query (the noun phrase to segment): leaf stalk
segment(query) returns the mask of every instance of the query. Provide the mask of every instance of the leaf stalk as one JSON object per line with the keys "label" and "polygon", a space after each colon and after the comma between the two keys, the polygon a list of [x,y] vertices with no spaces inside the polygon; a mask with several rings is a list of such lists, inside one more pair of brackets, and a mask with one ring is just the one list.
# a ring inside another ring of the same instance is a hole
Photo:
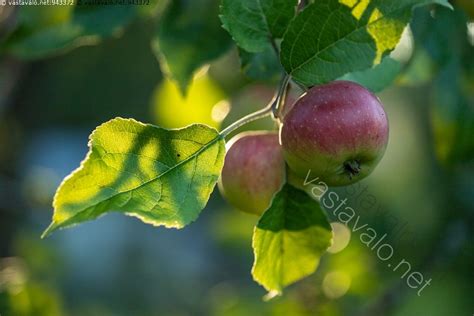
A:
{"label": "leaf stalk", "polygon": [[274,118],[277,117],[279,109],[284,99],[284,95],[288,84],[290,79],[290,75],[285,74],[275,95],[271,102],[265,107],[255,112],[249,114],[236,121],[224,129],[220,133],[221,137],[225,138],[227,136],[232,132],[240,127],[249,123],[256,120],[272,115]]}

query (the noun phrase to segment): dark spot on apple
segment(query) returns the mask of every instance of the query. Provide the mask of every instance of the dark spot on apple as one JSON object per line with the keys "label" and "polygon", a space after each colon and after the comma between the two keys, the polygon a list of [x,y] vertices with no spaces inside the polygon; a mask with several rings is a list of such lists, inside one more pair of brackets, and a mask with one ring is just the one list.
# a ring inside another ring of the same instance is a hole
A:
{"label": "dark spot on apple", "polygon": [[349,160],[345,162],[344,163],[344,169],[347,174],[348,174],[350,179],[352,179],[353,176],[357,176],[361,170],[360,165],[360,161],[356,159],[352,159],[354,160]]}

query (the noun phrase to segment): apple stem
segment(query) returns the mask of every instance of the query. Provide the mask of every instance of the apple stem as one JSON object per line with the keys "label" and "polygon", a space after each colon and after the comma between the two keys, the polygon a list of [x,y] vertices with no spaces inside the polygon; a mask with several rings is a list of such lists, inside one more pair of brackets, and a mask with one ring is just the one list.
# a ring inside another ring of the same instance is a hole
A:
{"label": "apple stem", "polygon": [[220,132],[221,137],[225,137],[232,132],[240,127],[258,119],[263,118],[270,115],[272,111],[272,104],[274,103],[270,103],[269,105],[262,109],[255,112],[249,114],[243,117],[230,125]]}
{"label": "apple stem", "polygon": [[275,120],[279,119],[281,111],[282,111],[286,98],[288,83],[289,85],[290,76],[286,74],[283,78],[280,84],[279,88],[275,97],[275,102],[272,102],[272,116]]}
{"label": "apple stem", "polygon": [[281,102],[283,94],[284,94],[290,78],[289,74],[285,74],[275,95],[271,102],[265,107],[255,112],[249,114],[236,121],[224,129],[220,132],[220,136],[224,138],[230,134],[230,133],[244,125],[245,125],[255,120],[263,118],[271,114],[275,117]]}

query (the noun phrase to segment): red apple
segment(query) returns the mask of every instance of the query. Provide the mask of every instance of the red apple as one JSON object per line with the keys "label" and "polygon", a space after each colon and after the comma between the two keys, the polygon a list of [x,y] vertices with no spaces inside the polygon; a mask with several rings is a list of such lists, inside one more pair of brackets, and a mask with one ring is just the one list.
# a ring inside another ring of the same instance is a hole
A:
{"label": "red apple", "polygon": [[277,132],[257,131],[242,133],[236,136],[229,141],[224,165],[219,182],[219,188],[224,197],[234,206],[245,212],[257,214],[262,214],[269,206],[274,195],[280,188],[285,180],[285,164],[282,149],[279,143]]}
{"label": "red apple", "polygon": [[291,170],[298,176],[304,179],[310,171],[312,180],[316,176],[330,186],[337,186],[348,185],[360,180],[370,174],[383,156],[388,140],[388,123],[386,114],[379,99],[361,85],[346,81],[336,81],[331,83],[314,87],[299,99],[284,118],[280,133],[280,137],[285,159]]}

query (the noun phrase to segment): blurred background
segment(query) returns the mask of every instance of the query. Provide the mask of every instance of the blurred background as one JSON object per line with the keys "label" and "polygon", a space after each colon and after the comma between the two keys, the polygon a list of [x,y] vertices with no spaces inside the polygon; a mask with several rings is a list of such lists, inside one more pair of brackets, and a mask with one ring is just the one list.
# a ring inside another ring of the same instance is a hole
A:
{"label": "blurred background", "polygon": [[[180,127],[198,121],[220,129],[240,117],[265,106],[274,93],[279,67],[241,70],[238,52],[228,38],[222,39],[223,53],[197,70],[185,97],[176,82],[165,79],[152,46],[157,28],[163,27],[168,0],[143,6],[88,8],[89,20],[75,12],[73,7],[0,7],[0,315],[74,315],[404,315],[472,315],[474,308],[474,2],[470,0],[453,1],[455,10],[420,8],[392,56],[399,64],[391,86],[379,94],[388,114],[391,130],[388,149],[380,165],[369,178],[352,187],[338,189],[361,218],[392,244],[397,258],[409,261],[414,269],[433,280],[420,296],[361,242],[357,233],[334,221],[335,244],[324,257],[316,273],[286,290],[283,296],[264,303],[265,290],[253,281],[250,272],[253,260],[251,237],[257,217],[241,213],[226,204],[216,191],[196,222],[181,230],[155,228],[130,217],[114,214],[56,233],[43,241],[39,238],[52,216],[52,197],[61,180],[79,165],[86,153],[88,135],[98,125],[119,115],[166,127]],[[249,124],[245,129],[272,129],[276,126],[269,118]],[[184,34],[180,28],[190,17],[183,13],[172,27]],[[209,11],[217,12],[217,0],[200,0]],[[376,202],[368,207],[361,196],[373,196]],[[295,98],[302,92],[294,87],[289,98]],[[175,0],[185,7],[196,2]],[[187,40],[173,39],[177,47]]]}

